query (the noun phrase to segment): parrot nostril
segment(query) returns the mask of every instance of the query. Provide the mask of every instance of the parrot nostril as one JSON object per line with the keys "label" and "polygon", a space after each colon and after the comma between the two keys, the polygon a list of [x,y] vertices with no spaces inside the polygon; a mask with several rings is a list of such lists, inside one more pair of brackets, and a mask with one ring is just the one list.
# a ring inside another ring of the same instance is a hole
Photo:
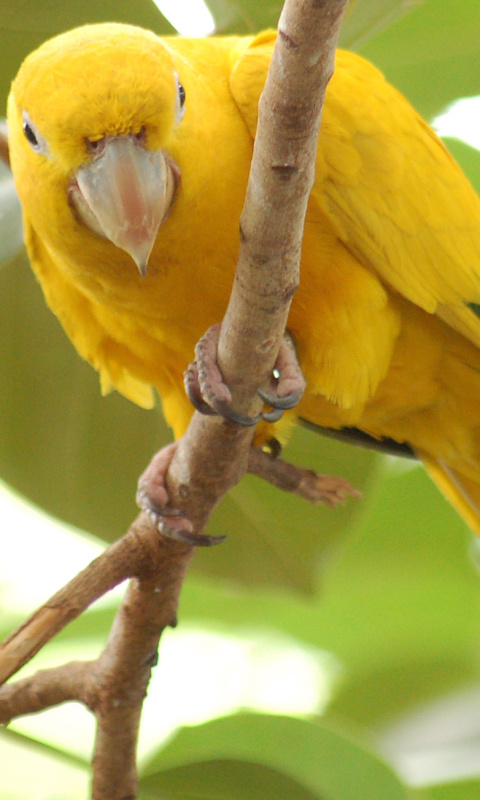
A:
{"label": "parrot nostril", "polygon": [[88,152],[95,157],[99,157],[104,151],[107,143],[107,136],[100,139],[94,140],[87,138],[85,140]]}
{"label": "parrot nostril", "polygon": [[132,137],[134,141],[142,146],[144,146],[146,142],[146,133],[145,126],[141,126],[143,127],[136,133],[132,133]]}

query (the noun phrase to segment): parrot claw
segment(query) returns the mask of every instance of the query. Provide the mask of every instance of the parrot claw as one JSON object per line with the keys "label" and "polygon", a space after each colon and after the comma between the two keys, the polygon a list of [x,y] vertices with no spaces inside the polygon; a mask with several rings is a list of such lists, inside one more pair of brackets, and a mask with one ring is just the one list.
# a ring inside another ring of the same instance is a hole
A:
{"label": "parrot claw", "polygon": [[217,414],[230,421],[242,427],[252,427],[262,420],[263,414],[253,417],[236,412],[231,406],[224,402],[220,401],[215,401],[214,407]]}
{"label": "parrot claw", "polygon": [[168,538],[171,538],[182,543],[187,544],[193,547],[208,547],[220,544],[226,540],[227,536],[212,536],[204,534],[189,533],[188,531],[174,531],[173,534],[162,526],[161,533]]}
{"label": "parrot claw", "polygon": [[259,388],[257,389],[257,393],[266,404],[278,410],[282,411],[294,408],[298,403],[304,393],[299,391],[295,392],[291,391],[288,395],[281,397],[275,394],[272,394]]}
{"label": "parrot claw", "polygon": [[277,422],[282,417],[284,410],[294,408],[300,400],[305,390],[306,384],[297,359],[294,343],[290,335],[285,333],[274,367],[269,390],[257,389],[257,393],[264,402],[273,409],[252,417],[236,412],[231,405],[232,395],[222,376],[216,360],[216,355],[221,323],[211,327],[198,343],[196,347],[196,360],[189,366],[184,374],[184,382],[187,395],[193,406],[201,413],[207,415],[218,415],[242,427],[254,426],[262,420],[272,423]]}
{"label": "parrot claw", "polygon": [[[268,412],[262,412],[262,419],[270,423],[274,423],[280,420],[284,413],[283,409],[278,408]],[[263,398],[258,389],[257,391],[258,395]],[[264,401],[268,403],[266,404],[272,405],[268,401]]]}
{"label": "parrot claw", "polygon": [[178,443],[173,443],[161,449],[154,457],[139,481],[136,497],[137,504],[161,535],[178,542],[192,546],[211,546],[221,542],[227,537],[216,537],[195,533],[193,524],[188,518],[184,510],[176,509],[168,506],[169,499],[165,481],[166,475]]}
{"label": "parrot claw", "polygon": [[198,534],[193,531],[190,531],[184,528],[179,528],[168,523],[164,519],[155,525],[162,535],[175,541],[195,547],[207,547],[222,543],[228,537],[224,536],[215,537],[203,534]]}
{"label": "parrot claw", "polygon": [[264,402],[274,410],[270,412],[264,412],[263,419],[269,422],[275,422],[282,417],[283,411],[294,408],[300,401],[307,386],[299,365],[294,343],[290,333],[285,332],[273,370],[269,390],[257,389],[257,393]]}

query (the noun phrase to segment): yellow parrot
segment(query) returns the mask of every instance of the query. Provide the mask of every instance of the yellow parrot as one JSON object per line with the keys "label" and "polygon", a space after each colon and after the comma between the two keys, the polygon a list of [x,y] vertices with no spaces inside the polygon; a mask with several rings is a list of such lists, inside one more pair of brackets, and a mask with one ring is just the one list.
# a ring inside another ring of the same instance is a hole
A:
{"label": "yellow parrot", "polygon": [[[103,393],[114,388],[143,407],[152,407],[156,388],[176,439],[184,433],[193,411],[182,381],[200,336],[223,318],[231,289],[239,247],[238,223],[245,195],[257,119],[257,107],[274,46],[275,33],[206,39],[162,38],[140,28],[118,24],[84,26],[49,40],[26,59],[13,83],[8,106],[10,158],[24,213],[26,245],[47,301],[78,350],[100,373]],[[439,139],[399,93],[364,58],[338,50],[335,73],[327,92],[318,147],[315,182],[307,210],[300,281],[287,323],[307,385],[304,396],[282,422],[261,422],[257,442],[273,435],[283,442],[294,418],[415,453],[470,527],[480,534],[480,199]]]}

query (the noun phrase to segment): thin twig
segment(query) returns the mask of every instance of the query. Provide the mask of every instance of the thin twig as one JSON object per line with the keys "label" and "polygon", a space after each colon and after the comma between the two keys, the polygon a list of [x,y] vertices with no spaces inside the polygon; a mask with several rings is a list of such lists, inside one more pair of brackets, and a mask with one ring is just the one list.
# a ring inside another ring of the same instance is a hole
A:
{"label": "thin twig", "polygon": [[58,667],[39,671],[32,676],[19,681],[14,684],[0,687],[0,724],[7,725],[12,718],[41,711],[67,701],[80,700],[84,692],[85,678],[92,662],[70,662]]}

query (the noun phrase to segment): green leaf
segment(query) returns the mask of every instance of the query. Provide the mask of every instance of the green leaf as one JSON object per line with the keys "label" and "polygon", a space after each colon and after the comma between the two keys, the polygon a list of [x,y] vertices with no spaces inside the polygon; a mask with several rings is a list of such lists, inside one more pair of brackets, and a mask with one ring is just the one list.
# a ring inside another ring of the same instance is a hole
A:
{"label": "green leaf", "polygon": [[469,655],[463,651],[457,654],[453,652],[449,655],[418,658],[405,647],[403,655],[399,654],[394,663],[386,663],[369,671],[365,670],[359,674],[353,673],[340,686],[328,709],[328,714],[343,719],[348,719],[361,726],[377,726],[408,713],[417,707],[471,682],[478,680],[478,666],[473,652]]}
{"label": "green leaf", "polygon": [[428,800],[477,800],[480,796],[480,780],[468,780],[466,781],[453,782],[431,787],[428,787]]}
{"label": "green leaf", "polygon": [[94,638],[96,642],[100,640],[106,641],[108,635],[111,629],[114,618],[118,608],[119,603],[113,603],[105,607],[100,607],[94,606],[90,608],[84,613],[71,622],[59,633],[55,637],[55,643],[70,643],[75,646],[84,642],[87,646]]}
{"label": "green leaf", "polygon": [[165,770],[142,780],[140,785],[141,795],[145,799],[157,797],[172,800],[277,800],[282,797],[291,800],[319,800],[319,796],[309,791],[296,781],[279,771],[261,764],[251,762],[227,759],[200,762]]}
{"label": "green leaf", "polygon": [[391,83],[404,93],[426,119],[431,119],[456,98],[480,94],[480,50],[478,46],[478,31],[480,27],[480,3],[461,0],[428,0],[361,48],[361,53],[383,70]]}
{"label": "green leaf", "polygon": [[[347,10],[340,37],[340,46],[354,49],[378,34],[402,16],[412,10],[416,5],[425,0],[374,0],[352,0]],[[283,4],[280,0],[260,3],[255,0],[207,0],[207,4],[215,21],[217,34],[253,34],[267,28],[276,28]]]}
{"label": "green leaf", "polygon": [[357,49],[363,44],[380,33],[405,14],[411,12],[413,8],[426,0],[353,0],[348,4],[340,39],[340,46],[350,49]]}
{"label": "green leaf", "polygon": [[44,754],[53,758],[59,762],[63,762],[72,766],[79,767],[85,770],[89,770],[90,766],[89,762],[73,753],[60,750],[49,744],[19,732],[9,727],[2,726],[0,730],[0,741],[4,739],[22,746],[27,750],[36,751]]}
{"label": "green leaf", "polygon": [[283,3],[278,0],[272,0],[260,3],[256,0],[207,0],[207,5],[215,21],[216,33],[220,35],[235,34],[254,34],[264,29],[271,28],[276,28]]}
{"label": "green leaf", "polygon": [[142,786],[148,787],[148,780],[165,770],[189,764],[221,759],[236,760],[262,764],[287,775],[319,798],[324,796],[330,800],[359,800],[359,796],[372,800],[407,800],[407,792],[393,772],[379,758],[343,735],[317,723],[288,717],[244,713],[216,720],[194,728],[184,728],[147,766],[143,772]]}
{"label": "green leaf", "polygon": [[23,256],[0,271],[0,470],[0,476],[20,492],[55,516],[109,540],[120,537],[136,513],[134,498],[136,482],[156,448],[169,437],[167,426],[162,427],[159,415],[142,411],[116,394],[101,398],[97,374],[77,356],[55,318],[46,307],[42,294]]}
{"label": "green leaf", "polygon": [[84,800],[88,793],[90,767],[86,762],[74,756],[60,752],[50,746],[2,726],[0,730],[0,761],[1,765],[0,800],[30,800],[34,798],[48,798],[48,800]]}
{"label": "green leaf", "polygon": [[46,0],[42,3],[37,0],[24,0],[20,3],[10,0],[3,0],[0,12],[0,28],[9,31],[21,31],[41,33],[46,37],[76,26],[104,21],[116,21],[145,26],[158,26],[160,13],[156,5],[150,0],[135,0],[135,4],[127,0],[85,0],[81,5],[70,0]]}

